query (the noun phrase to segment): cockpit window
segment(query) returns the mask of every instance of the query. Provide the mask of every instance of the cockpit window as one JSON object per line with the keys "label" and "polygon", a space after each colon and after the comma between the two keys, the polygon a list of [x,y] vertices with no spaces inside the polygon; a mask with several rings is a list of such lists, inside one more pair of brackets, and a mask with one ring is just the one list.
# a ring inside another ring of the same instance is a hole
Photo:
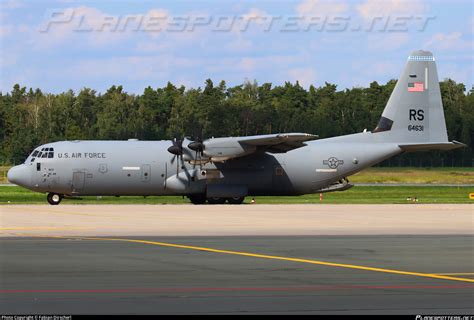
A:
{"label": "cockpit window", "polygon": [[34,151],[31,155],[31,160],[29,161],[33,162],[35,161],[35,157],[40,158],[54,158],[54,148],[50,147],[52,148],[47,147],[49,148],[42,148],[41,151],[37,150]]}

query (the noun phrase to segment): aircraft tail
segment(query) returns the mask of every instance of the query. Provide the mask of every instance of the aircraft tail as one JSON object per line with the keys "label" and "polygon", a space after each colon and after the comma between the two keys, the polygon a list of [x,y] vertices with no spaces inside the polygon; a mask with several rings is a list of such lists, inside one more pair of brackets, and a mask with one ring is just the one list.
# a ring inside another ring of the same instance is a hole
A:
{"label": "aircraft tail", "polygon": [[455,141],[449,143],[446,127],[435,60],[431,52],[419,50],[412,52],[400,77],[392,93],[376,128],[373,132],[380,136],[381,140],[389,142],[398,142],[403,151],[417,151],[435,149],[447,150],[465,146]]}

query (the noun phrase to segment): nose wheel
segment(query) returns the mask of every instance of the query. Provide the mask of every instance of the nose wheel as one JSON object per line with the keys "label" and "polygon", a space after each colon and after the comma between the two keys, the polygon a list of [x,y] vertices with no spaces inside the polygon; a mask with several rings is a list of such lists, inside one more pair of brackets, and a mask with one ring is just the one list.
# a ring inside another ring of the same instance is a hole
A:
{"label": "nose wheel", "polygon": [[48,203],[52,205],[58,205],[61,201],[63,197],[63,195],[55,193],[48,193],[47,198]]}

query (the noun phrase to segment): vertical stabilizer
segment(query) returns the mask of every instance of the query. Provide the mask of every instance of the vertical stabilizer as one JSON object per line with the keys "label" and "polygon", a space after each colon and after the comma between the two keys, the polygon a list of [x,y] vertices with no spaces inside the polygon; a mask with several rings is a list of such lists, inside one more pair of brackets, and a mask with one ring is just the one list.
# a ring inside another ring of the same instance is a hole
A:
{"label": "vertical stabilizer", "polygon": [[400,76],[394,90],[391,95],[380,120],[374,132],[384,136],[384,140],[411,144],[444,143],[448,142],[446,126],[435,60],[431,52],[419,50],[412,52],[408,59],[404,70]]}

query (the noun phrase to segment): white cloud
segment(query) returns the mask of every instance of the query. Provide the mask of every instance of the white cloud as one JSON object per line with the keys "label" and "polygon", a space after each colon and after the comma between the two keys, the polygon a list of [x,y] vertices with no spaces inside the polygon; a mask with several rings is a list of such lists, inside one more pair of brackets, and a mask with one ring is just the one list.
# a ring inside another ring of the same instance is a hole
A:
{"label": "white cloud", "polygon": [[323,16],[341,14],[347,12],[349,8],[348,4],[341,1],[308,0],[304,0],[304,1],[297,5],[296,10],[299,15],[304,16]]}
{"label": "white cloud", "polygon": [[77,78],[90,79],[116,79],[117,82],[121,82],[125,77],[129,80],[146,80],[153,81],[159,79],[165,80],[173,75],[174,72],[180,69],[193,68],[197,67],[201,61],[198,59],[183,58],[170,55],[154,55],[142,56],[134,55],[136,56],[116,57],[112,57],[101,59],[95,59],[83,60],[64,71]]}
{"label": "white cloud", "polygon": [[412,15],[419,14],[423,13],[427,9],[425,4],[420,0],[368,0],[361,4],[356,6],[358,13],[365,19],[371,19],[378,16],[389,16],[395,14],[401,14]]}
{"label": "white cloud", "polygon": [[236,16],[234,21],[231,25],[230,31],[233,33],[248,33],[249,30],[252,31],[260,30],[268,28],[271,26],[273,16],[268,13],[267,12],[257,8],[250,8],[246,13]]}
{"label": "white cloud", "polygon": [[250,21],[248,20],[253,20],[260,24],[264,22],[263,21],[268,15],[269,14],[260,9],[256,8],[251,8],[248,12],[242,15],[243,20]]}
{"label": "white cloud", "polygon": [[242,35],[238,34],[235,36],[238,37],[234,40],[232,40],[224,47],[227,49],[234,52],[239,52],[246,51],[250,50],[253,46],[253,41],[246,39],[243,38]]}
{"label": "white cloud", "polygon": [[474,72],[474,66],[471,59],[471,64],[468,63],[461,65],[457,63],[448,63],[444,62],[439,64],[438,69],[439,79],[440,81],[449,78],[454,80],[459,83],[464,83],[468,91],[474,84],[473,76]]}
{"label": "white cloud", "polygon": [[310,68],[293,68],[288,71],[289,78],[293,81],[298,81],[302,87],[308,88],[310,85],[315,83],[316,79],[316,74],[314,70]]}
{"label": "white cloud", "polygon": [[408,33],[384,33],[382,34],[372,33],[368,35],[368,48],[372,50],[376,50],[391,51],[399,48],[408,43],[410,38]]}
{"label": "white cloud", "polygon": [[10,35],[14,29],[15,28],[11,25],[0,25],[0,38],[4,38]]}
{"label": "white cloud", "polygon": [[424,46],[432,50],[446,50],[455,51],[470,50],[471,53],[474,49],[474,43],[472,39],[468,40],[464,39],[461,32],[454,32],[450,33],[438,33],[434,35],[426,42]]}
{"label": "white cloud", "polygon": [[32,35],[32,40],[38,48],[48,48],[65,45],[65,43],[84,46],[105,47],[113,43],[119,43],[144,34],[155,37],[162,32],[169,15],[167,11],[162,9],[153,9],[144,14],[136,15],[114,15],[106,13],[96,8],[84,6],[69,8],[55,12],[50,12],[50,18],[46,19],[37,29],[34,35]]}
{"label": "white cloud", "polygon": [[15,0],[3,0],[0,2],[0,6],[3,10],[8,9],[16,9],[21,8],[25,6],[25,4],[23,1]]}

